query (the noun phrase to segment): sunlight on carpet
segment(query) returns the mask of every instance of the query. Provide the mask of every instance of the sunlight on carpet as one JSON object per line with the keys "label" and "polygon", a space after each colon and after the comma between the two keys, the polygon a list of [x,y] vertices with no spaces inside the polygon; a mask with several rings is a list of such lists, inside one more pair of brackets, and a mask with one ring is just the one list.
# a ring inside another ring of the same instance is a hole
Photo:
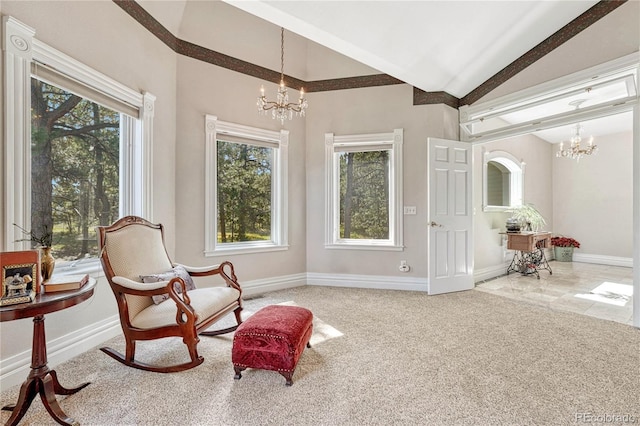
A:
{"label": "sunlight on carpet", "polygon": [[575,297],[618,306],[625,306],[631,299],[633,292],[633,287],[629,284],[623,284],[608,282],[604,282],[592,290],[587,294],[576,294]]}
{"label": "sunlight on carpet", "polygon": [[[343,336],[343,333],[318,318],[314,314],[313,321],[313,332],[309,342],[310,346],[314,346],[330,339]],[[279,305],[298,306],[294,301],[287,301],[285,302],[278,303]]]}

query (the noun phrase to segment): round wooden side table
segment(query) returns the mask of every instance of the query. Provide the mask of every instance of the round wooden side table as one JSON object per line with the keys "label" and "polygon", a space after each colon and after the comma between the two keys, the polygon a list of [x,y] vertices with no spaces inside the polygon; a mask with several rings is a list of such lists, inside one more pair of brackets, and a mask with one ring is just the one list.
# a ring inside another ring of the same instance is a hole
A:
{"label": "round wooden side table", "polygon": [[51,416],[59,423],[65,425],[75,425],[80,424],[65,414],[58,403],[55,395],[71,395],[90,384],[88,382],[74,388],[66,388],[59,384],[56,371],[48,368],[44,322],[44,315],[71,307],[89,299],[93,295],[97,280],[90,278],[88,283],[79,289],[53,293],[38,294],[32,302],[0,307],[0,322],[33,317],[33,330],[31,370],[26,380],[21,386],[18,400],[15,406],[6,406],[1,409],[13,412],[6,425],[15,425],[22,419],[36,395],[40,394],[43,405]]}

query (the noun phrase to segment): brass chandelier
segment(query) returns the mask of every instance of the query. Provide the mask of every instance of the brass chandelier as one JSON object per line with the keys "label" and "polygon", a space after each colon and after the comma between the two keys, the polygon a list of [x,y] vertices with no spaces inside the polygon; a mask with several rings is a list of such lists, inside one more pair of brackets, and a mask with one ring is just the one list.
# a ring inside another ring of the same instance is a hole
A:
{"label": "brass chandelier", "polygon": [[[563,141],[560,143],[560,147],[556,154],[558,158],[562,157],[578,160],[585,155],[591,155],[597,151],[597,145],[593,145],[593,137],[589,138],[586,148],[581,147],[582,138],[580,133],[583,128],[579,122],[573,127],[573,133],[569,141],[569,147],[565,149]],[[575,106],[576,111],[585,100],[576,100],[569,103],[569,105]]]}
{"label": "brass chandelier", "polygon": [[284,83],[284,28],[281,28],[281,63],[280,84],[278,89],[276,101],[268,101],[265,95],[264,86],[261,87],[261,94],[258,98],[257,103],[258,112],[265,115],[270,110],[273,119],[279,119],[283,125],[286,118],[292,120],[294,111],[297,116],[305,116],[305,110],[308,105],[307,101],[304,97],[304,91],[301,87],[300,96],[297,103],[289,103],[288,93]]}

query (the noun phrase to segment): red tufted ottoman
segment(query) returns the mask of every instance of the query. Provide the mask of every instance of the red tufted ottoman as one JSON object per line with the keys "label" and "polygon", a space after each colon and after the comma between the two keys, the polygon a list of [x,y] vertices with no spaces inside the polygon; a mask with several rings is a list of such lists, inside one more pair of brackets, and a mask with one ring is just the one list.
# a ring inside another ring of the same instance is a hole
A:
{"label": "red tufted ottoman", "polygon": [[241,372],[247,368],[253,368],[277,371],[285,377],[287,387],[292,385],[292,377],[298,361],[306,345],[310,347],[309,340],[312,333],[312,326],[313,314],[308,309],[296,306],[272,305],[261,309],[241,324],[237,329],[233,339],[232,356],[236,381],[241,378]]}

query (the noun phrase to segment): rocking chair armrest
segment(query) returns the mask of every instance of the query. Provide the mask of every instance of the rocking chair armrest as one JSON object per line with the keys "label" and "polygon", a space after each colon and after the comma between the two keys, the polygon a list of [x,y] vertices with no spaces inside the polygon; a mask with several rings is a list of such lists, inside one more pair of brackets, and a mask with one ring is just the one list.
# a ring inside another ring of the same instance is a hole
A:
{"label": "rocking chair armrest", "polygon": [[228,286],[236,289],[242,291],[236,276],[233,264],[227,260],[219,264],[211,266],[198,267],[188,266],[180,264],[176,264],[184,267],[191,276],[201,276],[220,275],[224,280]]}
{"label": "rocking chair armrest", "polygon": [[158,282],[146,283],[137,282],[121,276],[115,276],[111,279],[114,283],[129,289],[142,291],[149,290],[153,290],[166,287],[169,281],[162,281]]}
{"label": "rocking chair armrest", "polygon": [[[179,300],[181,304],[190,306],[191,301],[187,293],[186,285],[183,279],[179,277],[176,277],[169,280],[147,283],[141,283],[119,276],[114,276],[112,279],[113,283],[130,290],[129,292],[124,292],[127,293],[142,296],[149,296],[167,294],[175,301]],[[181,287],[181,291],[176,289],[175,284],[177,284]]]}
{"label": "rocking chair armrest", "polygon": [[215,265],[201,266],[203,267],[190,266],[182,264],[174,264],[175,267],[179,265],[184,267],[186,271],[192,274],[206,275],[210,275],[218,273],[218,270],[220,266],[219,264]]}

